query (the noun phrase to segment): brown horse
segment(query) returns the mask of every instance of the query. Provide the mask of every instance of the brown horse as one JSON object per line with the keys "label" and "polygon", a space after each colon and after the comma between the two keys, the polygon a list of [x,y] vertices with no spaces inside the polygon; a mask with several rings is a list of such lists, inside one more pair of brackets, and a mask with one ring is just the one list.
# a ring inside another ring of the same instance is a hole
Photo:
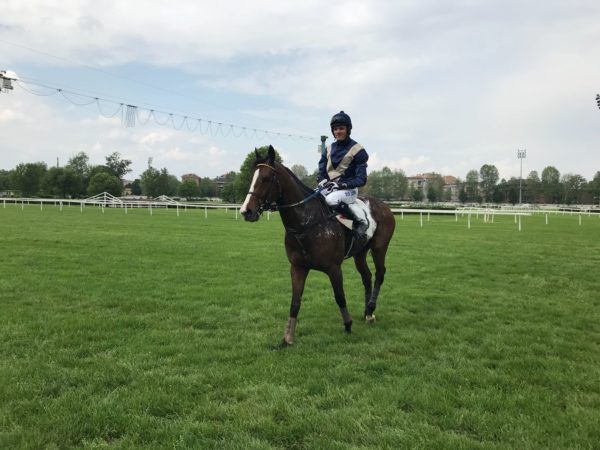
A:
{"label": "brown horse", "polygon": [[[290,311],[281,346],[293,344],[297,318],[307,275],[312,268],[327,273],[332,286],[336,302],[340,309],[346,332],[351,333],[352,319],[346,306],[341,265],[346,257],[353,256],[356,267],[361,276],[365,291],[365,305],[364,316],[367,321],[373,321],[376,304],[385,273],[385,256],[395,228],[395,219],[389,207],[378,199],[369,197],[364,199],[370,208],[371,215],[376,224],[376,228],[371,239],[364,238],[355,242],[350,231],[337,220],[321,194],[304,185],[289,169],[275,161],[275,150],[270,146],[266,158],[256,153],[255,170],[250,190],[240,211],[246,221],[256,222],[264,210],[279,211],[285,230],[285,246],[288,259],[291,265],[292,295]],[[374,288],[366,257],[370,249],[376,269]]]}

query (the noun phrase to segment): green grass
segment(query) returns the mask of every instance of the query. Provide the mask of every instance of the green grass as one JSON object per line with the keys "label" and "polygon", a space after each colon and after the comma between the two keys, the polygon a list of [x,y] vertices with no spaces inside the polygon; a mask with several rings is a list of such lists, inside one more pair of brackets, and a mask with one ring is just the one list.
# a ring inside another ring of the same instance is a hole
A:
{"label": "green grass", "polygon": [[495,218],[494,224],[473,217],[470,231],[464,218],[433,216],[420,227],[418,216],[397,217],[397,231],[389,249],[388,270],[374,325],[361,323],[363,290],[351,260],[344,268],[349,309],[355,316],[353,335],[346,335],[326,276],[313,271],[308,279],[294,347],[273,352],[283,333],[291,298],[288,264],[283,249],[283,228],[276,215],[252,225],[236,220],[233,212],[189,211],[177,217],[175,211],[114,210],[44,207],[7,205],[0,213],[0,448],[237,448],[242,449],[347,448],[598,448],[600,437],[600,218],[583,216],[581,227],[576,216],[550,216],[547,226],[542,216],[523,218],[523,230],[518,233],[512,217]]}

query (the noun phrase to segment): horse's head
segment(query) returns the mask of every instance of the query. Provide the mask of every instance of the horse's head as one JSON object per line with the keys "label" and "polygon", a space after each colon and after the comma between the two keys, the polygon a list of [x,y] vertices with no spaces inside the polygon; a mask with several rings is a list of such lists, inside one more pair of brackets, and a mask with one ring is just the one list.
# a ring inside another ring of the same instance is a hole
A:
{"label": "horse's head", "polygon": [[275,167],[275,149],[270,145],[266,157],[261,157],[255,148],[256,159],[254,165],[255,171],[250,186],[250,190],[240,210],[246,221],[256,222],[264,210],[271,209],[276,202],[280,195],[280,187],[277,178],[277,173]]}

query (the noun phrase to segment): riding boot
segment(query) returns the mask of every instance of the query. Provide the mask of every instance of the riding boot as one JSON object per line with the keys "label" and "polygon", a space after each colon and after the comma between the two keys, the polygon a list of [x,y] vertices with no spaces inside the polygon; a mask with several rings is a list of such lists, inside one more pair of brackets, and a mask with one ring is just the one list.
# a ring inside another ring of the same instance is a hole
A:
{"label": "riding boot", "polygon": [[353,220],[353,232],[356,238],[359,239],[363,237],[368,229],[369,225],[368,221],[364,215],[364,213],[359,206],[354,203],[350,204],[340,203],[340,209],[344,215]]}

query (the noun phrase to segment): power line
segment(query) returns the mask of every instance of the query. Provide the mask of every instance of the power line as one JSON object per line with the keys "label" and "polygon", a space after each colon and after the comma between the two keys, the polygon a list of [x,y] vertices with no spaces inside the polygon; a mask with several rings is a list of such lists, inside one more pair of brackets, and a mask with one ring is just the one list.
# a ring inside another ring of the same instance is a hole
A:
{"label": "power line", "polygon": [[[61,61],[109,76],[122,79],[126,81],[148,87],[154,90],[158,90],[184,98],[188,100],[194,100],[202,103],[207,104],[205,100],[200,99],[190,95],[175,91],[149,83],[137,80],[133,78],[118,74],[67,58],[55,55],[24,45],[0,39],[0,43],[2,43],[22,49]],[[231,108],[219,105],[210,105],[210,106],[216,107],[230,111],[235,111]]]}
{"label": "power line", "polygon": [[[181,130],[185,125],[188,131],[194,132],[198,131],[204,135],[230,137],[260,138],[269,137],[310,141],[316,139],[306,136],[261,129],[234,124],[215,121],[189,115],[183,115],[152,108],[144,108],[128,102],[117,102],[92,95],[84,94],[32,81],[16,80],[16,84],[27,92],[39,96],[50,96],[58,94],[74,105],[79,106],[87,106],[95,103],[100,114],[107,118],[114,118],[120,114],[122,125],[128,127],[133,127],[137,123],[144,125],[153,119],[156,124],[162,126],[170,126],[176,130]],[[102,103],[106,103],[116,105],[116,110],[107,114],[102,107]],[[28,85],[40,87],[48,91],[42,92],[32,89]],[[72,96],[88,99],[84,102],[73,100]],[[143,120],[140,111],[146,111],[147,116]]]}

